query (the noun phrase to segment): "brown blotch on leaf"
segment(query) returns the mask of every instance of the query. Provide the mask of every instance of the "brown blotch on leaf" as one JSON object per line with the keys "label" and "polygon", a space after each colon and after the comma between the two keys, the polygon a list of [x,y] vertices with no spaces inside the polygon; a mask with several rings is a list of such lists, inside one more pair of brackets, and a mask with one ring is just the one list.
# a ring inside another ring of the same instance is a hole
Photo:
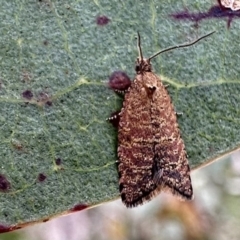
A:
{"label": "brown blotch on leaf", "polygon": [[87,204],[79,203],[80,204],[76,204],[72,209],[71,207],[70,211],[74,212],[83,210],[89,207]]}
{"label": "brown blotch on leaf", "polygon": [[30,100],[33,98],[33,94],[31,90],[25,90],[22,94],[23,98],[27,98],[25,99]]}
{"label": "brown blotch on leaf", "polygon": [[7,179],[3,174],[0,174],[0,191],[2,192],[6,192],[10,189],[11,185],[9,181]]}
{"label": "brown blotch on leaf", "polygon": [[129,77],[125,72],[121,71],[115,71],[110,75],[108,85],[108,87],[117,92],[124,93],[130,87],[131,83],[131,81]]}
{"label": "brown blotch on leaf", "polygon": [[98,25],[102,26],[107,25],[110,21],[110,19],[106,16],[102,15],[104,16],[98,16],[96,19],[97,26]]}
{"label": "brown blotch on leaf", "polygon": [[45,181],[47,177],[44,173],[39,173],[38,176],[38,181],[41,182]]}
{"label": "brown blotch on leaf", "polygon": [[164,85],[158,76],[152,72],[150,60],[163,52],[175,49],[181,47],[186,47],[191,45],[212,34],[212,32],[190,43],[176,46],[160,51],[147,59],[143,58],[140,43],[140,37],[138,33],[138,40],[139,56],[136,63],[136,76],[126,93],[124,99],[123,106],[119,115],[120,117],[118,129],[118,159],[119,189],[123,203],[128,207],[135,207],[151,199],[162,191],[166,191],[178,196],[183,199],[189,200],[193,198],[193,192],[190,174],[190,170],[183,140],[181,138],[176,115],[171,99]]}

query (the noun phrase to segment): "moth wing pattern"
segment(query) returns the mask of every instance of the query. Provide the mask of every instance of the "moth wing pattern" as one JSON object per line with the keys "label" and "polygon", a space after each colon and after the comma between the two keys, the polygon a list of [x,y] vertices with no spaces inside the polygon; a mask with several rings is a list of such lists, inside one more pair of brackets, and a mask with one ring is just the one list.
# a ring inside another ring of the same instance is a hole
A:
{"label": "moth wing pattern", "polygon": [[119,185],[122,201],[128,207],[134,207],[152,199],[156,195],[163,191],[169,191],[183,199],[192,199],[193,193],[190,175],[190,171],[186,154],[183,140],[181,139],[173,104],[168,93],[160,79],[153,72],[143,72],[138,74],[125,95],[123,107],[120,113],[120,120],[118,128],[118,155],[119,161],[118,165],[119,179]]}

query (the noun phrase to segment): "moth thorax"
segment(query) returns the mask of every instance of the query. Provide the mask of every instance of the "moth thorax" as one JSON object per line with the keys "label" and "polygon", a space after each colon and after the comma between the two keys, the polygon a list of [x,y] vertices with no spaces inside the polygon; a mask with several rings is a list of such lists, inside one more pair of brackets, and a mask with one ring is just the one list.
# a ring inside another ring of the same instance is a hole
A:
{"label": "moth thorax", "polygon": [[150,72],[152,71],[151,64],[149,59],[141,59],[137,58],[135,69],[136,73],[138,74],[142,74],[144,72]]}
{"label": "moth thorax", "polygon": [[144,78],[144,80],[143,85],[148,96],[150,97],[156,92],[157,88],[157,83],[156,79],[151,79],[148,77]]}

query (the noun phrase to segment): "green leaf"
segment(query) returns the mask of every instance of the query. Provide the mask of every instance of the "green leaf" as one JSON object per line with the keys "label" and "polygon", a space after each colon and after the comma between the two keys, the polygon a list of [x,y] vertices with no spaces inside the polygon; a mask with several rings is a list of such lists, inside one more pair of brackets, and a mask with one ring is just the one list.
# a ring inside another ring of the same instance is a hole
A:
{"label": "green leaf", "polygon": [[[239,21],[235,18],[229,30],[226,26],[226,20],[221,18],[207,19],[200,22],[197,29],[191,21],[176,21],[168,15],[180,11],[186,7],[193,12],[206,11],[211,7],[212,1],[191,1],[177,2],[172,0],[162,3],[158,0],[144,1],[135,0],[113,1],[59,1],[26,1],[13,0],[2,2],[0,13],[1,24],[0,49],[0,148],[1,160],[0,181],[5,191],[0,191],[0,224],[7,226],[22,226],[27,222],[39,221],[70,210],[77,204],[95,205],[118,197],[118,176],[116,166],[117,131],[106,120],[111,113],[121,108],[122,99],[107,87],[108,76],[115,70],[124,70],[134,79],[134,64],[137,56],[136,33],[140,31],[144,56],[148,57],[160,49],[190,41],[216,29],[217,33],[193,46],[163,54],[152,61],[154,69],[163,81],[170,84],[169,91],[177,111],[182,112],[183,116],[179,117],[179,123],[188,154],[191,168],[196,168],[220,156],[239,148],[240,140],[239,128],[240,120],[240,85],[238,61],[240,50],[238,42],[239,36]],[[96,25],[96,17],[106,15],[111,21],[103,26]]]}

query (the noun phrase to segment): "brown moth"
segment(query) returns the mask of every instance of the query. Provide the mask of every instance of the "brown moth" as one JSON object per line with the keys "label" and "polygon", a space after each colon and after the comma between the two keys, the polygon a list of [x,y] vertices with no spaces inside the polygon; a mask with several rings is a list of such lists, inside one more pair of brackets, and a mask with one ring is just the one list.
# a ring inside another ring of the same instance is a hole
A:
{"label": "brown moth", "polygon": [[[152,199],[156,195],[163,191],[167,191],[182,198],[189,200],[193,198],[193,192],[190,175],[190,170],[183,140],[181,138],[175,110],[170,97],[165,87],[159,77],[152,72],[151,59],[164,52],[178,48],[187,47],[192,45],[214,33],[214,31],[190,43],[176,46],[160,51],[147,59],[143,58],[140,42],[140,36],[138,33],[138,42],[139,56],[136,63],[136,76],[134,80],[126,91],[122,108],[119,114],[118,133],[118,159],[119,187],[122,200],[127,207],[134,207]],[[116,115],[109,119],[116,119]]]}

